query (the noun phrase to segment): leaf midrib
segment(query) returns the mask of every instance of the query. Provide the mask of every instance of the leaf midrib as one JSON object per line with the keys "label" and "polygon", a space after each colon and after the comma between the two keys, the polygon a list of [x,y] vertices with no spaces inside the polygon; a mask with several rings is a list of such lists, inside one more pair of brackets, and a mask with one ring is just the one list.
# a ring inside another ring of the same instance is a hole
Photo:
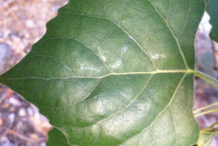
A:
{"label": "leaf midrib", "polygon": [[0,76],[0,80],[19,80],[32,79],[47,80],[45,81],[56,80],[62,80],[78,78],[81,79],[102,79],[110,76],[119,75],[146,75],[150,74],[151,75],[165,73],[194,73],[197,71],[193,70],[156,70],[158,71],[142,72],[134,72],[118,73],[111,73],[101,76],[97,77],[93,76],[75,76],[59,77],[50,77],[52,78],[38,77],[33,76],[22,78],[4,78]]}

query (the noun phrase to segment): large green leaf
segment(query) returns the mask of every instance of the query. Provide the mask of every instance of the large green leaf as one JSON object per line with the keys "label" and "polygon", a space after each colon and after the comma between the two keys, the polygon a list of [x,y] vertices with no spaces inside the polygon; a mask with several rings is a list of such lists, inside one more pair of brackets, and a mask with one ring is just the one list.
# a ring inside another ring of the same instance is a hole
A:
{"label": "large green leaf", "polygon": [[212,26],[212,30],[210,34],[210,37],[217,42],[218,42],[218,0],[208,0],[207,3],[207,7],[206,9],[210,16],[211,17],[210,22]]}
{"label": "large green leaf", "polygon": [[200,131],[192,114],[193,100],[193,76],[195,63],[194,46],[195,34],[202,15],[204,11],[204,0],[101,0],[70,0],[68,4],[60,10],[58,16],[48,23],[46,35],[37,43],[33,47],[30,53],[17,65],[0,77],[0,82],[10,87],[38,107],[41,113],[48,117],[52,125],[58,128],[50,132],[49,146],[64,145],[95,146],[190,146],[196,143]]}

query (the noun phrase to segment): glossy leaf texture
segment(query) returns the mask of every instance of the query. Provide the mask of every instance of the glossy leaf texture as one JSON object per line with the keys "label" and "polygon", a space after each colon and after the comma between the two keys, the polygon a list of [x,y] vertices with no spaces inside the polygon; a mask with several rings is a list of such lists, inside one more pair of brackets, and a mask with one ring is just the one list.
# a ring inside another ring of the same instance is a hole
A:
{"label": "glossy leaf texture", "polygon": [[216,40],[214,41],[218,42],[218,14],[217,16],[218,12],[218,1],[216,0],[208,0],[207,3],[206,11],[209,13],[210,17],[210,22],[212,26],[212,30],[210,34],[211,39]]}
{"label": "glossy leaf texture", "polygon": [[80,0],[70,0],[68,4],[59,10],[58,16],[47,24],[47,31],[44,37],[34,45],[30,53],[18,64],[0,77],[0,82],[8,86],[23,96],[29,101],[37,106],[42,114],[49,118],[51,124],[57,127],[50,132],[48,146],[64,145],[84,146],[190,146],[196,143],[199,135],[199,128],[192,114],[193,100],[193,77],[195,62],[194,41],[197,28],[203,14],[205,5],[204,0]]}

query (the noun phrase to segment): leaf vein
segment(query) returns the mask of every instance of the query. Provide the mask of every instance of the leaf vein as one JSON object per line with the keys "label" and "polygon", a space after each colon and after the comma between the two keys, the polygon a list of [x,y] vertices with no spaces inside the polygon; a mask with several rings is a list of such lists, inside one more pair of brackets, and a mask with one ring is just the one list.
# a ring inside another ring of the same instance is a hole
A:
{"label": "leaf vein", "polygon": [[178,134],[176,128],[176,124],[173,113],[171,107],[170,108],[169,107],[170,111],[173,121],[175,132],[176,136],[176,140],[174,144],[174,146],[176,146],[176,145],[178,141]]}
{"label": "leaf vein", "polygon": [[186,59],[183,52],[178,39],[172,29],[168,21],[167,22],[167,18],[166,20],[161,13],[156,7],[153,3],[153,2],[150,1],[152,0],[148,0],[154,9],[161,18],[165,23],[170,32],[175,40],[180,53],[182,57],[184,63],[187,69],[189,69],[189,67],[187,63]]}
{"label": "leaf vein", "polygon": [[87,128],[92,126],[95,125],[99,124],[111,118],[112,117],[116,116],[117,115],[132,105],[130,104],[132,103],[138,99],[139,96],[140,98],[140,96],[146,88],[153,76],[154,75],[150,75],[149,79],[145,82],[145,84],[140,91],[136,96],[137,97],[133,98],[134,99],[130,101],[129,104],[128,104],[118,111],[111,115],[95,123],[88,126],[80,127],[73,127],[76,128]]}
{"label": "leaf vein", "polygon": [[185,78],[187,76],[187,72],[182,78],[178,84],[173,95],[172,96],[171,100],[170,101],[165,107],[157,116],[151,124],[143,129],[142,130],[141,132],[133,136],[129,139],[128,139],[125,141],[123,143],[130,140],[131,139],[141,134],[149,128],[153,126],[161,116],[169,107],[172,103],[174,99],[176,94]]}
{"label": "leaf vein", "polygon": [[144,49],[136,39],[129,33],[119,25],[115,22],[112,20],[108,18],[98,16],[90,15],[81,14],[75,13],[62,13],[65,14],[72,15],[76,15],[88,17],[100,19],[104,19],[109,21],[116,26],[122,30],[127,36],[133,40],[140,49],[144,52],[146,56],[148,56],[149,59],[152,63],[156,70],[158,70],[157,66],[156,65],[153,60],[149,54],[146,50],[147,49]]}

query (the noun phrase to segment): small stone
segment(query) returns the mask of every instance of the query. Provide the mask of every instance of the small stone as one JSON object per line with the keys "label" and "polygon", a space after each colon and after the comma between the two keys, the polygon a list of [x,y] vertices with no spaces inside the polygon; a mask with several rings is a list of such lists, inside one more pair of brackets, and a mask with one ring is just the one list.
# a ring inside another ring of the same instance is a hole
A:
{"label": "small stone", "polygon": [[39,138],[37,134],[32,134],[31,133],[30,138],[37,141]]}
{"label": "small stone", "polygon": [[39,145],[42,146],[46,146],[45,142],[43,142]]}
{"label": "small stone", "polygon": [[7,63],[9,58],[11,58],[12,54],[12,50],[8,44],[4,43],[0,43],[0,72],[3,72],[4,68],[4,67]]}
{"label": "small stone", "polygon": [[21,106],[21,102],[20,104],[19,100],[15,99],[17,98],[12,97],[9,99],[9,103],[15,106]]}
{"label": "small stone", "polygon": [[33,20],[29,19],[27,20],[26,21],[26,26],[29,28],[33,28],[34,27],[34,23]]}
{"label": "small stone", "polygon": [[1,118],[0,120],[0,126],[4,125],[3,124],[3,120]]}
{"label": "small stone", "polygon": [[26,112],[24,108],[21,108],[18,113],[19,116],[26,116]]}
{"label": "small stone", "polygon": [[11,106],[9,110],[10,114],[11,112],[15,112],[15,110],[16,110],[14,106]]}
{"label": "small stone", "polygon": [[0,136],[0,145],[3,146],[12,146],[9,141],[7,137],[5,136]]}
{"label": "small stone", "polygon": [[7,109],[10,105],[6,103],[2,106],[2,108]]}
{"label": "small stone", "polygon": [[10,124],[11,123],[13,123],[15,118],[15,114],[14,113],[10,113],[8,116]]}
{"label": "small stone", "polygon": [[34,112],[32,108],[30,107],[28,107],[27,110],[27,112],[29,116],[33,116],[34,114]]}

